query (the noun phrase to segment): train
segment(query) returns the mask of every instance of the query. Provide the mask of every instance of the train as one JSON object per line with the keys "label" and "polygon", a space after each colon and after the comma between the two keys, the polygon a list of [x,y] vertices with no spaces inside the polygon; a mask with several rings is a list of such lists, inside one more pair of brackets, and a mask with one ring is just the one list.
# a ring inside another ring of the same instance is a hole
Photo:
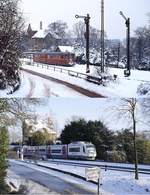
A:
{"label": "train", "polygon": [[75,65],[75,54],[68,52],[34,52],[33,55],[33,62],[42,63],[52,65],[71,66]]}
{"label": "train", "polygon": [[57,144],[53,145],[37,146],[24,146],[23,149],[23,153],[24,157],[28,158],[32,158],[36,157],[42,159],[72,159],[91,160],[95,160],[96,156],[97,155],[95,146],[91,143],[89,142],[80,141],[76,142],[73,142],[69,144]]}

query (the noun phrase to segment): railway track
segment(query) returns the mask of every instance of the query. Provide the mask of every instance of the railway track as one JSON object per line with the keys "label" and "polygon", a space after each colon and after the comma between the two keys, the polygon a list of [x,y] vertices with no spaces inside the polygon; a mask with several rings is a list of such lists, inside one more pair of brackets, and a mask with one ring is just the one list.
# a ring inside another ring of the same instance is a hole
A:
{"label": "railway track", "polygon": [[[98,167],[106,171],[112,170],[115,171],[128,172],[132,173],[135,172],[135,169],[131,167],[120,166],[110,165],[104,165],[106,164],[101,165],[97,163],[97,164],[95,163],[91,164],[93,163],[73,162],[62,161],[61,159],[61,161],[53,159],[54,160],[48,160],[49,163],[59,165],[65,165],[69,166],[89,168],[94,167]],[[140,174],[150,175],[150,169],[148,168],[149,169],[143,168],[138,168]],[[49,168],[53,170],[60,171],[59,169],[47,167],[48,166],[44,165],[46,166],[38,164],[38,160],[37,163],[37,165],[45,168]],[[68,173],[70,172],[66,172],[64,173]],[[40,160],[39,162],[41,162]]]}
{"label": "railway track", "polygon": [[[60,161],[58,160],[50,160],[49,162],[51,163],[60,164],[73,166],[86,167],[95,167],[95,166],[105,170],[105,171],[110,170],[118,171],[129,172],[134,172],[135,170],[134,168],[130,167],[121,166],[109,165],[104,165],[106,164],[101,165],[97,163],[96,165],[96,163],[92,164],[92,162],[90,163],[86,162],[88,163],[83,162],[85,163],[75,162]],[[138,171],[139,169],[139,173],[144,174],[150,174],[150,169],[148,168],[149,169],[143,168],[139,168]]]}
{"label": "railway track", "polygon": [[91,98],[104,98],[106,97],[102,95],[95,92],[91,91],[87,89],[85,89],[74,84],[72,84],[62,80],[54,78],[50,76],[45,75],[31,70],[26,69],[21,67],[21,71],[22,70],[33,75],[35,75],[45,79],[50,80],[57,83],[68,87],[69,88],[70,88],[79,93]]}

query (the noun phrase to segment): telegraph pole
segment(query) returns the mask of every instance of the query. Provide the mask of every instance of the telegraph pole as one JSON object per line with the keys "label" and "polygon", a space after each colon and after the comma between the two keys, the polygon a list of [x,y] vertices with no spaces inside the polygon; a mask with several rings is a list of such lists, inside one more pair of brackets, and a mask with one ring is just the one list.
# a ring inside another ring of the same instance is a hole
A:
{"label": "telegraph pole", "polygon": [[104,36],[105,36],[104,33],[105,35],[104,28],[104,0],[101,0],[101,72],[104,73],[104,67],[105,63],[104,65],[105,61],[105,54],[104,56],[105,49]]}

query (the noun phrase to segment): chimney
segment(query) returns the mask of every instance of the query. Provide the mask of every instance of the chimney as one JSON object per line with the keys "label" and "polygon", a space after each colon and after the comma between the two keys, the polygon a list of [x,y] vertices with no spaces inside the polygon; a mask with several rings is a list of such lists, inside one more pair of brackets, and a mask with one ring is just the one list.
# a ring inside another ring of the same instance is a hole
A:
{"label": "chimney", "polygon": [[42,25],[42,21],[40,21],[40,30],[44,29],[43,28]]}

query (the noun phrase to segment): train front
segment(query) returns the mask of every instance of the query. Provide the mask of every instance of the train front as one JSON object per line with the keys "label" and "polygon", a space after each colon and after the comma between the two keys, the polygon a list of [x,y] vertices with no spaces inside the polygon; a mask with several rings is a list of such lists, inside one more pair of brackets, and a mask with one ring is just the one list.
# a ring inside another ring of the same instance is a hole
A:
{"label": "train front", "polygon": [[96,149],[94,145],[91,143],[86,143],[86,147],[85,145],[86,149],[86,154],[88,159],[95,160],[95,159],[97,155]]}

